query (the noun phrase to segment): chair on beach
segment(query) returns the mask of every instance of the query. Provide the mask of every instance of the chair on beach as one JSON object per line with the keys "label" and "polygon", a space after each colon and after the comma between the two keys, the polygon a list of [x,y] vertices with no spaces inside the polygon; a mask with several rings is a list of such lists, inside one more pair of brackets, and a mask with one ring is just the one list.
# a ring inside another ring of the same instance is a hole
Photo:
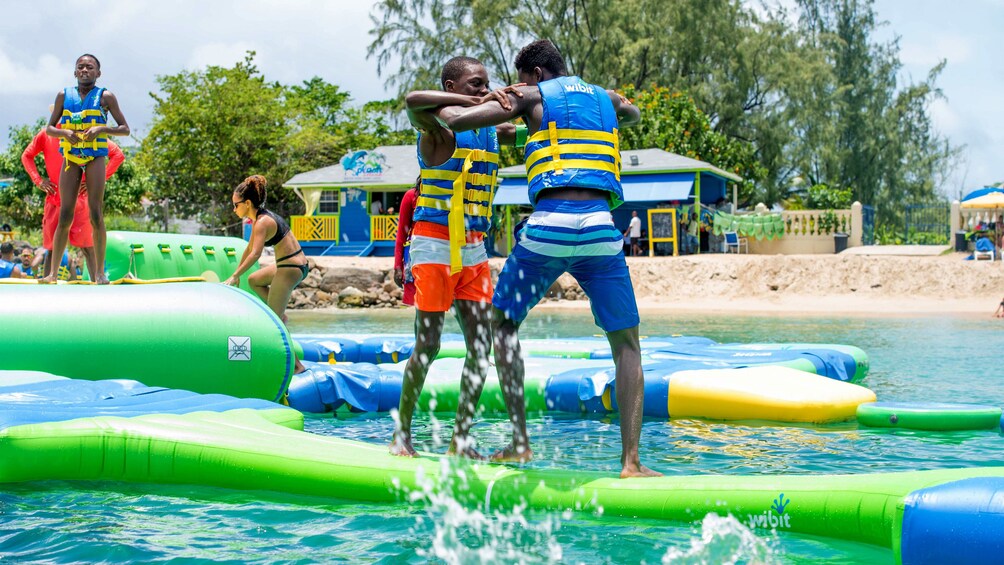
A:
{"label": "chair on beach", "polygon": [[734,249],[734,253],[742,253],[741,249],[745,248],[745,253],[748,253],[748,238],[738,236],[737,232],[733,231],[724,231],[725,243],[725,252],[728,253],[730,249]]}
{"label": "chair on beach", "polygon": [[991,261],[995,261],[995,250],[992,241],[986,237],[982,237],[977,240],[973,256],[973,260],[977,261],[983,259],[988,259]]}

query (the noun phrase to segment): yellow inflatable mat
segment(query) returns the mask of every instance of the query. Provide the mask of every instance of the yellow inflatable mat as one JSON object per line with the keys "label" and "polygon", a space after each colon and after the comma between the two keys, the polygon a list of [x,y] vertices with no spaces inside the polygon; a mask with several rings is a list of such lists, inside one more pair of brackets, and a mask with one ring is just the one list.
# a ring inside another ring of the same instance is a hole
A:
{"label": "yellow inflatable mat", "polygon": [[724,420],[764,420],[786,422],[824,423],[855,419],[857,407],[861,404],[875,401],[876,395],[865,387],[786,367],[763,366],[737,369],[722,369],[678,372],[671,377],[668,392],[668,409],[671,418],[691,417]]}

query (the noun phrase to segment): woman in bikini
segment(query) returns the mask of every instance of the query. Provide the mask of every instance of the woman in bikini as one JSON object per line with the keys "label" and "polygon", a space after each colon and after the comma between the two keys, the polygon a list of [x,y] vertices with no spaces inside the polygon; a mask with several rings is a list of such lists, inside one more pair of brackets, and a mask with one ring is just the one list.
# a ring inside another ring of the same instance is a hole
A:
{"label": "woman in bikini", "polygon": [[[262,267],[248,277],[249,287],[286,323],[287,317],[284,313],[292,291],[309,273],[307,259],[294,235],[285,220],[265,207],[267,181],[262,175],[254,175],[245,179],[233,192],[232,201],[235,213],[242,218],[250,218],[253,222],[251,236],[237,269],[224,283],[238,287],[240,276],[259,260],[265,246],[273,246],[277,257],[275,264]],[[297,359],[297,372],[303,369]]]}

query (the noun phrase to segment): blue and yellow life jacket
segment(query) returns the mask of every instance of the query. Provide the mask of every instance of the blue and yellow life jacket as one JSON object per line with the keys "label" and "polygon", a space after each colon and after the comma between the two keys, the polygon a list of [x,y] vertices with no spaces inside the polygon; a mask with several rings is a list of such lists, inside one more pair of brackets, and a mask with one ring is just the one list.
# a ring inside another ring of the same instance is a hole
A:
{"label": "blue and yellow life jacket", "polygon": [[564,76],[538,83],[542,99],[543,113],[540,130],[529,137],[525,150],[530,202],[535,204],[541,191],[552,188],[572,187],[597,189],[610,192],[611,209],[623,203],[623,193],[620,181],[620,156],[616,112],[606,90],[599,86],[589,84],[575,76]]}
{"label": "blue and yellow life jacket", "polygon": [[0,278],[10,278],[12,275],[14,267],[18,265],[14,262],[10,262],[2,259],[0,259]]}
{"label": "blue and yellow life jacket", "polygon": [[[415,222],[426,221],[448,226],[450,235],[451,272],[459,272],[461,268],[461,248],[466,244],[466,231],[487,232],[491,223],[491,208],[497,177],[499,157],[499,145],[495,128],[489,127],[471,131],[455,133],[456,147],[452,156],[440,166],[429,166],[422,160],[420,148],[418,158],[421,171],[421,194],[417,200],[413,218]],[[420,133],[418,141],[420,147],[421,139]]]}
{"label": "blue and yellow life jacket", "polygon": [[[94,87],[82,101],[76,86],[64,89],[63,111],[59,126],[61,129],[82,132],[92,127],[104,125],[108,122],[101,106],[101,101],[104,88]],[[95,158],[108,155],[108,137],[100,136],[90,141],[72,144],[65,139],[60,139],[60,150],[68,167],[70,163],[84,165]]]}

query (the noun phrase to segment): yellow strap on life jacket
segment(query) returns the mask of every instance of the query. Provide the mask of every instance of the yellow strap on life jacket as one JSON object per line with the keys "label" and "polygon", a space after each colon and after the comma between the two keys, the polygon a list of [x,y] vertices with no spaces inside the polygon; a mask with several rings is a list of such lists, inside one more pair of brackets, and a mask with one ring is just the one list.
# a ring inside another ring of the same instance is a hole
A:
{"label": "yellow strap on life jacket", "polygon": [[[611,132],[607,132],[592,130],[569,129],[559,128],[554,127],[558,138],[562,139],[573,140],[601,141],[615,144],[619,143],[616,128]],[[548,130],[540,130],[529,137],[528,142],[541,142],[550,140],[550,130],[555,122],[550,122]]]}
{"label": "yellow strap on life jacket", "polygon": [[[560,166],[569,168],[597,170],[612,173],[619,181],[620,177],[619,164],[605,161],[581,159],[563,159]],[[545,172],[556,171],[559,175],[561,170],[558,164],[553,161],[548,161],[539,164],[532,167],[528,173],[528,178],[532,178]]]}
{"label": "yellow strap on life jacket", "polygon": [[450,239],[450,269],[451,275],[458,273],[462,270],[462,248],[466,243],[466,231],[464,198],[467,179],[475,161],[487,161],[488,152],[481,150],[470,150],[464,158],[461,173],[454,182],[453,191],[450,200],[450,210],[448,214],[448,227]]}

